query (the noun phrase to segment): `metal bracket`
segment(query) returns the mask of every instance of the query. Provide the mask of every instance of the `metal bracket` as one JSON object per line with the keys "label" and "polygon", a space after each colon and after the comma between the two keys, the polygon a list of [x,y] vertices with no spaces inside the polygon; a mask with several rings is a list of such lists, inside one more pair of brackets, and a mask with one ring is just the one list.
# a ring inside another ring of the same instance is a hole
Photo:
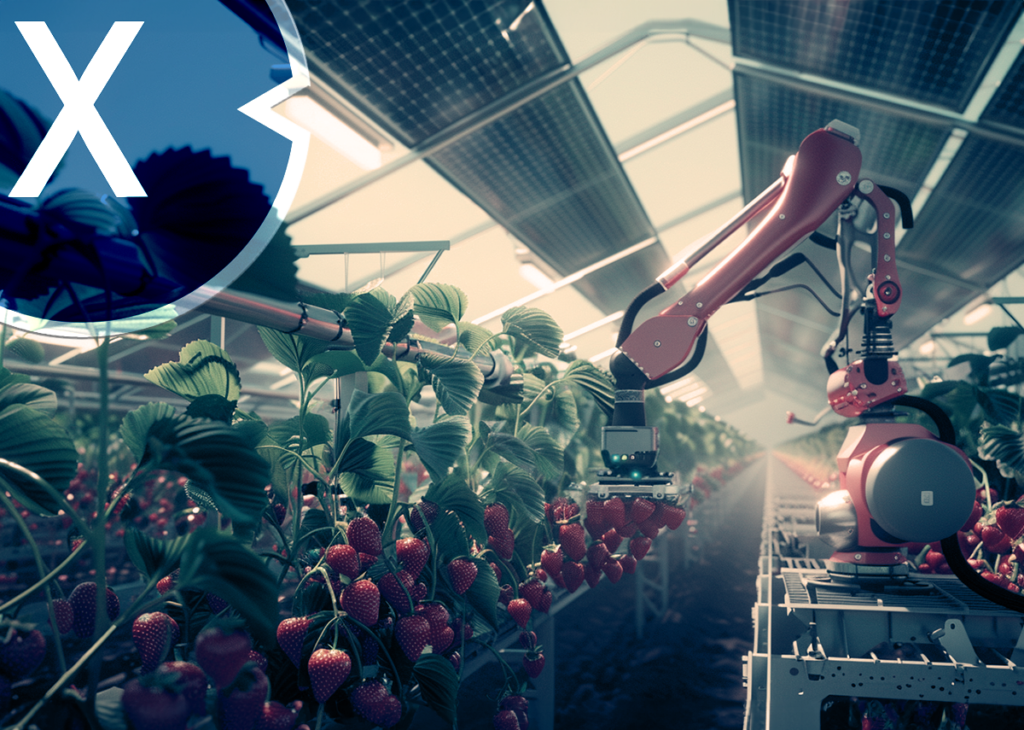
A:
{"label": "metal bracket", "polygon": [[[962,622],[956,619],[948,619],[943,627],[932,632],[929,636],[933,643],[937,643],[950,657],[957,664],[971,664],[977,666],[982,666],[971,641]],[[1021,646],[1020,639],[1017,647]]]}

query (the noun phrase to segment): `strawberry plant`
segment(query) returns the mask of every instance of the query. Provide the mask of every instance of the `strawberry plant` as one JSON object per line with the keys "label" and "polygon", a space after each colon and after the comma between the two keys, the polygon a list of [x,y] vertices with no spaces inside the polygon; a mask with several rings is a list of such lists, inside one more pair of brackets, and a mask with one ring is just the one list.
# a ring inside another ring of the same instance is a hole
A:
{"label": "strawberry plant", "polygon": [[[517,630],[527,654],[517,668],[504,663],[499,713],[506,725],[526,723],[525,683],[544,671],[544,656],[531,624],[551,609],[556,593],[633,572],[662,528],[677,529],[686,515],[682,506],[642,498],[594,500],[572,497],[572,486],[599,465],[599,430],[613,401],[609,378],[588,362],[555,365],[562,332],[545,312],[521,307],[506,311],[498,333],[462,321],[466,298],[456,287],[421,283],[399,300],[384,291],[313,297],[308,302],[341,312],[353,333],[354,351],[330,350],[327,343],[262,328],[259,333],[271,354],[294,373],[299,389],[297,416],[270,424],[238,407],[242,377],[227,352],[207,341],[189,343],[174,360],[152,369],[145,378],[187,401],[185,410],[154,402],[127,413],[113,435],[100,431],[89,454],[98,462],[83,475],[73,439],[52,417],[56,398],[26,379],[0,369],[0,499],[27,546],[35,545],[29,519],[61,520],[69,545],[52,571],[39,559],[33,583],[0,606],[11,640],[0,648],[0,701],[13,671],[32,673],[52,641],[59,668],[48,676],[49,688],[11,710],[4,722],[19,730],[46,717],[48,702],[72,683],[83,688],[81,710],[105,728],[185,727],[204,718],[218,730],[341,726],[366,721],[390,728],[424,703],[454,725],[462,662],[468,652],[489,651],[498,636]],[[734,469],[750,449],[738,436],[704,416],[661,404],[668,433],[661,439],[675,464],[708,461],[703,478],[717,489],[729,473],[711,469],[715,461]],[[100,648],[114,636],[131,636],[137,648],[125,686],[96,691],[102,668]],[[138,595],[120,598],[107,586],[107,539],[120,533],[130,564],[145,583]],[[337,419],[324,414],[318,393],[357,372],[367,382]],[[514,362],[516,373],[505,387],[487,387],[477,360],[494,352]],[[15,623],[15,612],[30,600],[45,600],[49,631]],[[408,338],[412,329],[425,350],[415,362],[396,361],[383,346]],[[65,590],[58,576],[84,557],[94,573]],[[124,452],[112,476],[110,458]]]}

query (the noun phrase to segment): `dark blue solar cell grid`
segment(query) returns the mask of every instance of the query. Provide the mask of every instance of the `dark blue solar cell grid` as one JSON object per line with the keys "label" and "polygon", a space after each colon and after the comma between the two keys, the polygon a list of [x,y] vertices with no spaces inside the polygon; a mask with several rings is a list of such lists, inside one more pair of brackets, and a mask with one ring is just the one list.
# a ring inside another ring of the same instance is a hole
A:
{"label": "dark blue solar cell grid", "polygon": [[976,135],[969,135],[921,212],[919,225],[907,233],[898,250],[899,257],[934,268],[985,287],[991,286],[1024,263],[1024,162],[1024,148],[986,140]]}
{"label": "dark blue solar cell grid", "polygon": [[794,89],[737,71],[735,82],[744,196],[749,201],[778,178],[785,160],[796,151],[805,136],[836,118],[853,125],[861,131],[860,145],[863,161],[860,177],[901,190],[913,198],[945,142],[952,127],[926,125],[903,117],[889,115],[843,100],[808,91]]}
{"label": "dark blue solar cell grid", "polygon": [[1014,0],[860,0],[856,2],[814,2],[807,0],[728,0],[735,55],[954,109],[962,113],[1021,10],[1021,3]]}
{"label": "dark blue solar cell grid", "polygon": [[553,38],[540,12],[532,11],[521,17],[516,30],[509,30],[530,0],[474,0],[467,2],[429,2],[406,0],[401,2],[325,0],[320,2],[289,0],[289,6],[295,18],[314,71],[406,145],[410,147],[540,74],[568,61],[563,49]]}
{"label": "dark blue solar cell grid", "polygon": [[1017,56],[1016,60],[990,101],[981,117],[981,122],[1007,125],[1020,129],[1024,129],[1024,52]]}

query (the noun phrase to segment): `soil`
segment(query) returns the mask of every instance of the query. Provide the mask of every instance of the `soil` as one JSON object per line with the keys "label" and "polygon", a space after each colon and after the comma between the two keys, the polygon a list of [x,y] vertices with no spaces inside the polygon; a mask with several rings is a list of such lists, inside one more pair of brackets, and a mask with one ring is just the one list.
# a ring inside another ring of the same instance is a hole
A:
{"label": "soil", "polygon": [[[682,534],[670,533],[666,541],[671,560],[668,611],[661,617],[648,619],[642,639],[635,636],[635,576],[625,575],[616,585],[604,580],[557,614],[556,663],[543,671],[555,671],[556,710],[553,725],[560,730],[685,727],[689,730],[726,730],[742,728],[746,697],[742,676],[742,659],[752,647],[753,617],[766,471],[763,459],[736,476],[728,486],[729,502],[742,506],[731,510],[713,533],[702,535],[699,561],[684,566]],[[501,671],[494,661],[464,681],[459,698],[459,730],[491,730],[496,691],[502,684]],[[416,730],[436,730],[447,726],[429,710],[421,710],[411,726]],[[700,528],[700,507],[690,511]]]}

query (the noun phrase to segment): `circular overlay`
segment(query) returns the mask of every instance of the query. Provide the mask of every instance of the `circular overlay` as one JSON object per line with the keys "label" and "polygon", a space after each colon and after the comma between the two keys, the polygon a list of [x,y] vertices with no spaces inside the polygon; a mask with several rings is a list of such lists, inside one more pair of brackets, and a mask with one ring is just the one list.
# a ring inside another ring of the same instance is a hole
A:
{"label": "circular overlay", "polygon": [[[283,0],[177,0],[173,3],[130,0],[3,0],[0,4],[0,317],[14,327],[73,337],[120,334],[160,324],[204,303],[245,271],[278,231],[298,186],[308,146],[308,134],[272,111],[272,107],[310,84],[305,59],[293,21]],[[292,76],[281,84],[271,78],[271,68],[289,65]]]}

